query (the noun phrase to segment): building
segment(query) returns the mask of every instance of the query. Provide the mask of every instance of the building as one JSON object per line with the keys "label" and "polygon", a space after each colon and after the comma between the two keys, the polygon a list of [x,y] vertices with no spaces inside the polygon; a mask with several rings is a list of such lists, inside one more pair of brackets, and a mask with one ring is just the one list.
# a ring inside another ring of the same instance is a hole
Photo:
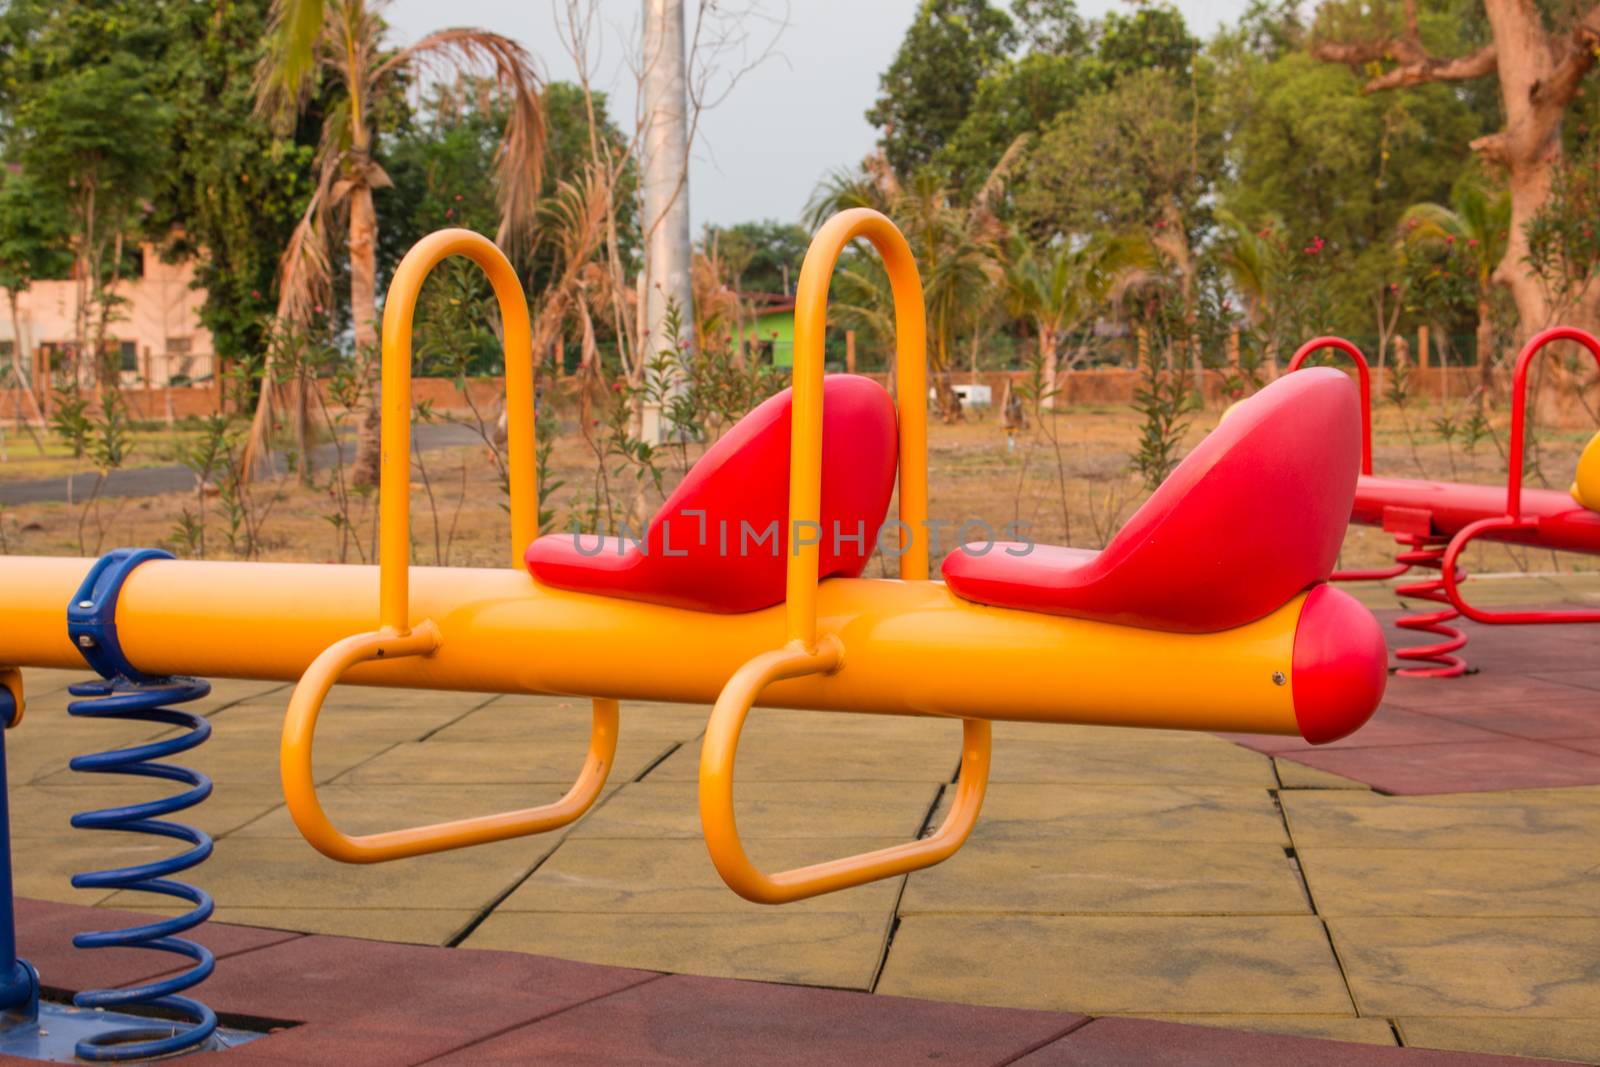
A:
{"label": "building", "polygon": [[745,293],[740,296],[752,304],[753,312],[751,320],[744,324],[743,345],[758,360],[770,362],[774,366],[788,367],[793,365],[794,341],[794,298],[775,294]]}
{"label": "building", "polygon": [[[136,275],[121,280],[114,292],[122,300],[107,327],[107,340],[120,352],[123,381],[126,386],[160,387],[207,381],[215,376],[215,360],[211,335],[200,323],[199,315],[206,293],[193,287],[194,262],[164,263],[153,245],[142,245]],[[26,354],[25,365],[37,376],[47,357],[55,384],[65,383],[65,368],[71,367],[76,335],[75,321],[79,295],[79,281],[70,278],[38,281],[18,295],[16,323],[11,320],[8,307],[0,305],[0,359],[9,360],[19,349]]]}

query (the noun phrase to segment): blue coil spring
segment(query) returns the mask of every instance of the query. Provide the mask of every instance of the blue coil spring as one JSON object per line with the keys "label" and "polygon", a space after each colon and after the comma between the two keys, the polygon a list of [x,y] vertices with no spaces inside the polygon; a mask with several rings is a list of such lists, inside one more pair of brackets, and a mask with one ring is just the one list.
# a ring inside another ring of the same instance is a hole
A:
{"label": "blue coil spring", "polygon": [[197,866],[212,854],[213,843],[208,833],[162,818],[201,803],[213,791],[209,777],[190,769],[158,761],[195,748],[209,737],[212,725],[203,717],[168,706],[202,698],[211,691],[208,681],[182,677],[136,682],[124,678],[75,684],[68,691],[81,699],[68,705],[71,716],[161,724],[186,729],[185,733],[135,746],[71,759],[72,771],[162,779],[189,787],[181,793],[147,802],[74,814],[73,827],[155,835],[185,842],[192,847],[178,855],[145,864],[74,875],[70,883],[77,888],[132,890],[183,899],[195,906],[182,915],[122,930],[85,933],[73,938],[78,948],[129,947],[172,952],[192,959],[196,965],[181,974],[132,988],[85,991],[73,997],[78,1007],[119,1009],[144,1008],[178,1016],[180,1021],[116,1030],[79,1043],[75,1054],[89,1061],[118,1061],[163,1056],[194,1048],[208,1041],[219,1023],[211,1008],[181,994],[209,977],[215,965],[209,949],[178,936],[208,919],[215,907],[207,892],[169,877]]}

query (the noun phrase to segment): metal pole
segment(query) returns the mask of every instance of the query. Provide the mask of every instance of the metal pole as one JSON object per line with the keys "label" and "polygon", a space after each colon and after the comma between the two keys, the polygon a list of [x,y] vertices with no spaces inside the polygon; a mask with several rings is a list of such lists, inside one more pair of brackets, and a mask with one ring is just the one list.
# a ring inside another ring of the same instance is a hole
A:
{"label": "metal pole", "polygon": [[[5,762],[5,729],[0,727],[0,1011],[10,1016],[5,1022],[15,1022],[19,1016],[28,1022],[37,1017],[39,984],[36,972],[30,964],[17,958],[15,926],[8,795]],[[10,725],[17,712],[17,700],[9,687],[0,685],[0,724]]]}

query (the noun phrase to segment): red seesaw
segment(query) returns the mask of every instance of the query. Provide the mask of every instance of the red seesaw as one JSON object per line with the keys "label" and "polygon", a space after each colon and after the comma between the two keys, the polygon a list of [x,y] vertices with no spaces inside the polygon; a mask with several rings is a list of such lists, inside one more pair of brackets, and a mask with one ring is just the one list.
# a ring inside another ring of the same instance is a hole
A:
{"label": "red seesaw", "polygon": [[1333,580],[1381,580],[1400,576],[1416,567],[1439,572],[1437,576],[1395,588],[1401,599],[1425,600],[1443,605],[1439,610],[1404,616],[1396,624],[1405,629],[1438,635],[1441,642],[1395,650],[1396,658],[1432,665],[1400,668],[1398,675],[1450,678],[1465,673],[1467,665],[1456,653],[1466,644],[1466,635],[1449,623],[1461,616],[1485,624],[1540,624],[1600,622],[1600,610],[1486,611],[1466,603],[1459,588],[1466,575],[1458,560],[1467,543],[1479,539],[1600,555],[1600,432],[1583,449],[1571,493],[1523,486],[1528,370],[1535,356],[1548,344],[1570,340],[1583,346],[1600,364],[1600,341],[1576,327],[1555,327],[1535,335],[1518,354],[1513,375],[1508,481],[1504,492],[1497,486],[1374,476],[1372,470],[1370,369],[1362,352],[1347,340],[1326,335],[1303,344],[1288,364],[1288,371],[1297,371],[1312,354],[1329,347],[1347,355],[1356,365],[1360,384],[1362,434],[1361,467],[1350,521],[1392,532],[1401,547],[1394,566],[1382,569],[1334,572]]}

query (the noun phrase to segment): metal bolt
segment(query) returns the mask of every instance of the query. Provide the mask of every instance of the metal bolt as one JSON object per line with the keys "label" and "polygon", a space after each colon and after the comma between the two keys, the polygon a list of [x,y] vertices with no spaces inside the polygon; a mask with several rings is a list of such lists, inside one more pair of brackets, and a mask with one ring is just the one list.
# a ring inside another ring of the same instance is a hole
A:
{"label": "metal bolt", "polygon": [[82,600],[78,602],[77,606],[82,609],[89,609],[94,607],[94,602],[91,600]]}
{"label": "metal bolt", "polygon": [[95,640],[92,635],[83,634],[78,637],[78,645],[83,648],[91,648],[95,647]]}
{"label": "metal bolt", "polygon": [[1275,671],[1272,675],[1272,680],[1275,685],[1282,686],[1287,683],[1287,678],[1283,671]]}

